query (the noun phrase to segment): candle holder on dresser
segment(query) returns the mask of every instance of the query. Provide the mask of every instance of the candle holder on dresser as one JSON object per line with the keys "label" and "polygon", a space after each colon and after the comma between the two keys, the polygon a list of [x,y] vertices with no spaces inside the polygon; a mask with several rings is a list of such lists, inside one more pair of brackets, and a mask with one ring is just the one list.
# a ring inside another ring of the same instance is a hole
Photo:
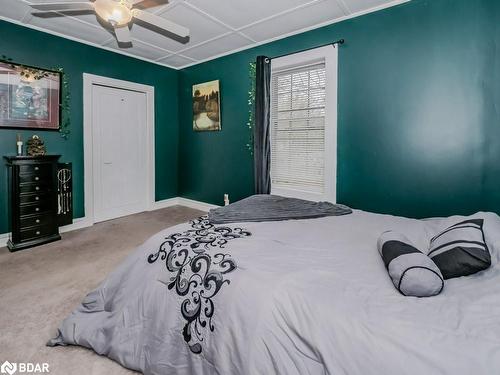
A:
{"label": "candle holder on dresser", "polygon": [[60,240],[58,218],[58,181],[57,176],[59,155],[46,155],[42,156],[5,156],[9,173],[9,201],[10,237],[7,245],[10,251],[16,251],[58,240]]}

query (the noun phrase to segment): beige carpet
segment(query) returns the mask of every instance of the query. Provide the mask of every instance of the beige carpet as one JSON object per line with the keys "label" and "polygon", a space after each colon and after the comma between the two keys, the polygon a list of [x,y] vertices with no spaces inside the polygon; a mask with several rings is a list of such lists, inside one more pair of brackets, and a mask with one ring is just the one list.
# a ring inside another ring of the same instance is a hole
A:
{"label": "beige carpet", "polygon": [[5,248],[0,249],[0,364],[7,360],[11,362],[45,362],[49,364],[50,374],[72,375],[133,374],[116,363],[89,350],[79,347],[62,347],[50,348],[45,346],[46,341],[55,335],[57,326],[81,301],[86,294],[93,289],[134,249],[152,235],[163,229],[189,220],[204,213],[186,207],[177,206],[156,211],[142,213],[98,224],[86,229],[65,233],[61,241],[22,251],[11,253]]}

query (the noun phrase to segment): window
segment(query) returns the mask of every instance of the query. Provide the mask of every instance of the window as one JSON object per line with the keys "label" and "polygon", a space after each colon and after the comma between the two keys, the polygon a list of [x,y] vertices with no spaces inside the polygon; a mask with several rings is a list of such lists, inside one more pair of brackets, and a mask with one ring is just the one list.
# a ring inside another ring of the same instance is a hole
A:
{"label": "window", "polygon": [[335,47],[329,46],[280,58],[272,61],[271,98],[271,181],[272,193],[312,200],[327,200],[335,203],[336,153],[336,111],[337,79],[337,55]]}

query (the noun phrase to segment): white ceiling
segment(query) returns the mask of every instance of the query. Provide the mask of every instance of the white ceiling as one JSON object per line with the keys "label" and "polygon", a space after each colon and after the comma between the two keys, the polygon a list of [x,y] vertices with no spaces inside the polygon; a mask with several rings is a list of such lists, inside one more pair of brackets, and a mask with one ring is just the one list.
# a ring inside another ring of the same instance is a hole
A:
{"label": "white ceiling", "polygon": [[[50,33],[166,66],[177,69],[186,67],[224,55],[348,18],[402,3],[410,0],[169,0],[146,0],[152,7],[147,8],[148,11],[189,28],[191,33],[190,40],[185,44],[149,30],[138,25],[133,25],[131,29],[134,45],[130,48],[119,48],[113,35],[102,27],[93,14],[64,16],[56,14],[43,18],[31,15],[30,3],[56,2],[61,0],[1,0],[0,18]],[[63,0],[67,1],[83,1],[81,0]]]}

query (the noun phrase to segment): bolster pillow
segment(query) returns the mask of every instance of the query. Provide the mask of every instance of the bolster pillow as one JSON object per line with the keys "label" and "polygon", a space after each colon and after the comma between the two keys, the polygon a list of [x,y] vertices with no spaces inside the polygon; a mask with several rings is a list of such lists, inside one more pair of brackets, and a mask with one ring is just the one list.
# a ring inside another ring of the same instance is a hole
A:
{"label": "bolster pillow", "polygon": [[399,292],[406,296],[425,297],[437,295],[441,292],[444,286],[444,282],[443,277],[439,269],[433,261],[426,255],[420,251],[402,234],[392,231],[386,231],[380,236],[378,242],[378,249],[394,285]]}

